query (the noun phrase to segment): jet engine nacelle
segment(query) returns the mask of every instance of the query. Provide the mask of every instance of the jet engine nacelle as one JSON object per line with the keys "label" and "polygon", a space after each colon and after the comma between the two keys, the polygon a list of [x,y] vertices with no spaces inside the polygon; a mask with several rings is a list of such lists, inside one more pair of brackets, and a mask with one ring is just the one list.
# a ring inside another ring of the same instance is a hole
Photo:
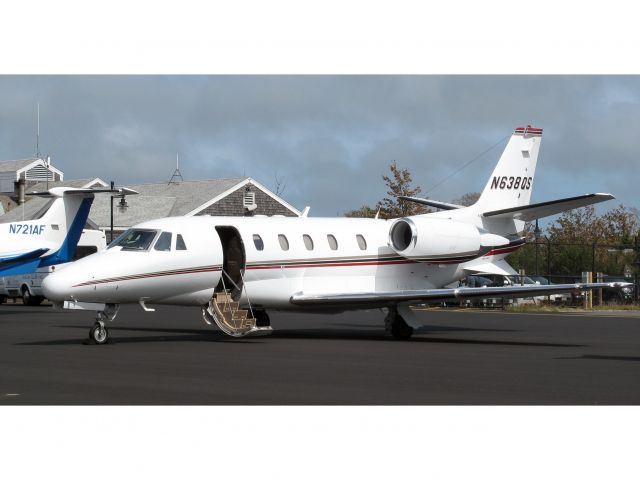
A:
{"label": "jet engine nacelle", "polygon": [[495,245],[509,243],[506,238],[491,234],[483,234],[476,226],[449,219],[412,217],[399,219],[391,226],[389,234],[389,245],[397,253],[406,258],[418,260],[436,260],[459,259],[463,257],[472,257],[480,253],[481,248],[490,244]]}

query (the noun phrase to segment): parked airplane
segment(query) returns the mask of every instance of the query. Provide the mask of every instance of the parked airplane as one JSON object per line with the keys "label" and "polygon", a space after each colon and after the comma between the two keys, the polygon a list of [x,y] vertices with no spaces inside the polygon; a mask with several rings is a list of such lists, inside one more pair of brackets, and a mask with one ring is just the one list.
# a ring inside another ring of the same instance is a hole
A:
{"label": "parked airplane", "polygon": [[465,298],[526,297],[550,293],[602,287],[600,283],[471,288],[444,288],[472,272],[515,274],[503,258],[525,243],[522,234],[525,221],[559,213],[565,210],[612,199],[610,194],[593,194],[535,204],[529,204],[542,133],[542,129],[528,127],[515,130],[477,203],[467,208],[425,199],[407,199],[440,208],[438,212],[390,220],[345,218],[185,217],[159,219],[142,223],[126,231],[104,251],[85,258],[46,278],[43,286],[45,295],[58,306],[98,311],[98,319],[90,331],[90,337],[98,344],[106,342],[108,337],[105,320],[114,320],[120,304],[137,303],[146,311],[152,311],[146,304],[201,305],[204,319],[233,337],[271,328],[267,311],[330,312],[358,309],[385,308],[388,313],[385,320],[386,330],[397,339],[408,339],[419,324],[409,305]]}
{"label": "parked airplane", "polygon": [[55,265],[73,260],[77,245],[88,217],[95,193],[107,192],[121,194],[133,194],[138,192],[127,189],[83,189],[64,187],[55,187],[46,192],[28,194],[52,199],[36,216],[35,220],[0,224],[0,275],[4,276],[34,273],[38,268]]}

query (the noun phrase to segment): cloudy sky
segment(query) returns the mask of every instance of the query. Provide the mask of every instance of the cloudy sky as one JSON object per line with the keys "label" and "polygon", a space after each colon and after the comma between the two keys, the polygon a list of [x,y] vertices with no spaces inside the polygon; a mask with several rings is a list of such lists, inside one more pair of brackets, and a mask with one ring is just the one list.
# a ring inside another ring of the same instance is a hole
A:
{"label": "cloudy sky", "polygon": [[[283,197],[299,208],[310,205],[312,215],[336,215],[365,204],[373,205],[386,193],[381,177],[392,160],[413,173],[415,181],[429,197],[449,202],[467,192],[482,189],[513,127],[529,124],[545,128],[532,200],[539,201],[591,192],[611,192],[626,205],[640,207],[637,189],[639,174],[640,76],[383,76],[0,76],[0,160],[27,158],[35,154],[36,103],[40,103],[40,150],[70,178],[99,177],[122,184],[167,181],[175,168],[175,154],[179,151],[181,172],[186,180],[249,176],[274,189],[276,174],[286,185]],[[496,143],[500,144],[435,189],[430,188]]]}

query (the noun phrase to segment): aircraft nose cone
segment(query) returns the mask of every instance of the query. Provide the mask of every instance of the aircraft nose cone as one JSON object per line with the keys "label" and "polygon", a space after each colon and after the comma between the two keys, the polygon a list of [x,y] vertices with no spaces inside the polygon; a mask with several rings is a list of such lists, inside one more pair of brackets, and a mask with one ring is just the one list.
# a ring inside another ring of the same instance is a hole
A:
{"label": "aircraft nose cone", "polygon": [[68,290],[65,284],[61,279],[58,273],[51,273],[44,278],[42,283],[42,287],[43,291],[45,297],[51,301],[56,302],[62,301],[67,298]]}

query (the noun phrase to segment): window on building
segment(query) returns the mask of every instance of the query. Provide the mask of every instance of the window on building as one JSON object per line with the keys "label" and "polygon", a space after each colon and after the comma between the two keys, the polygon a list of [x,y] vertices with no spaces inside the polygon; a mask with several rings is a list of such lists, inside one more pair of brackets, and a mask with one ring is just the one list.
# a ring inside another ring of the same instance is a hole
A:
{"label": "window on building", "polygon": [[171,251],[172,233],[170,232],[162,232],[154,246],[154,250],[159,251]]}
{"label": "window on building", "polygon": [[312,239],[308,234],[304,234],[303,236],[303,240],[306,248],[308,249],[306,250],[313,250],[314,248],[314,244]]}
{"label": "window on building", "polygon": [[264,250],[264,244],[262,239],[260,235],[256,234],[254,234],[253,237],[253,241],[256,249],[260,251]]}
{"label": "window on building", "polygon": [[331,249],[333,250],[337,250],[338,248],[338,244],[336,239],[334,235],[330,234],[328,234],[327,237],[328,242]]}
{"label": "window on building", "polygon": [[183,238],[181,234],[177,234],[176,245],[176,250],[187,250],[187,248]]}
{"label": "window on building", "polygon": [[367,244],[365,239],[362,234],[357,234],[356,237],[358,245],[361,250],[366,250],[367,248]]}
{"label": "window on building", "polygon": [[282,250],[286,251],[289,250],[289,244],[288,240],[285,235],[281,234],[279,234],[278,237],[279,242],[282,249]]}

